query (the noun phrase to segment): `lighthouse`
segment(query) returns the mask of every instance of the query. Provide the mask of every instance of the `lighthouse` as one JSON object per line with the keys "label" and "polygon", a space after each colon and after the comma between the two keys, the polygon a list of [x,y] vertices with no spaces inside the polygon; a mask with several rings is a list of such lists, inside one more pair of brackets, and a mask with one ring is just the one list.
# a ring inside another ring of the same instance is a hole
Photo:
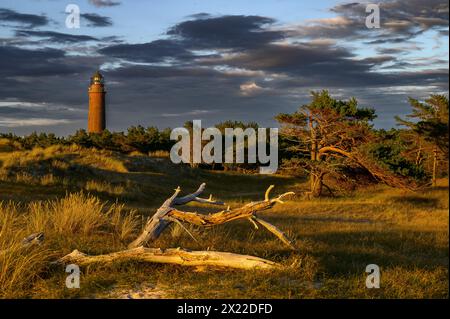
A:
{"label": "lighthouse", "polygon": [[104,85],[104,78],[100,72],[97,70],[91,78],[91,80],[88,92],[89,96],[89,102],[88,125],[88,133],[100,133],[106,128],[105,109],[105,97],[106,93]]}

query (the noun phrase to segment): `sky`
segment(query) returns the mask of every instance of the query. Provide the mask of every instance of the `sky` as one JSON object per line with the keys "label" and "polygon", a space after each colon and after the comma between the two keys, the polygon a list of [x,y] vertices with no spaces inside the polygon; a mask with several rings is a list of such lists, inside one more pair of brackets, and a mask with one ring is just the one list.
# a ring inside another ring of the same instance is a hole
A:
{"label": "sky", "polygon": [[[448,94],[449,44],[449,12],[447,0],[396,0],[370,1],[380,7],[380,28],[366,28],[366,7],[369,2],[277,0],[241,1],[233,0],[85,0],[81,1],[35,0],[0,0],[0,133],[28,134],[34,131],[68,135],[87,126],[88,98],[87,91],[91,75],[99,68],[105,77],[107,96],[107,128],[112,131],[123,131],[132,126],[180,127],[187,121],[202,120],[204,128],[226,120],[253,121],[264,127],[276,127],[275,114],[293,112],[310,101],[310,91],[326,89],[337,99],[357,98],[361,106],[375,108],[378,116],[374,123],[375,127],[388,129],[396,126],[394,116],[409,114],[408,96],[422,100],[431,94]],[[67,28],[65,7],[70,3],[80,7],[80,28]]]}

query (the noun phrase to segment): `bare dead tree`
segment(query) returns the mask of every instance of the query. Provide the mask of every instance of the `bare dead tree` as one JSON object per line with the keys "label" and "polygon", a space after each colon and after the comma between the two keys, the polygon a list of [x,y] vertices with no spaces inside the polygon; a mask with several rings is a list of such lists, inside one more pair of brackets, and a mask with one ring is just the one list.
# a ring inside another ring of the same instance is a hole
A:
{"label": "bare dead tree", "polygon": [[232,210],[228,208],[213,214],[206,215],[195,212],[186,212],[176,209],[175,206],[184,205],[192,201],[203,203],[218,205],[223,205],[225,203],[213,200],[212,195],[207,199],[197,197],[202,194],[207,184],[202,183],[196,192],[183,197],[177,197],[181,190],[178,186],[174,194],[168,199],[164,203],[148,221],[141,235],[127,247],[134,248],[145,245],[152,241],[156,240],[170,223],[174,222],[178,223],[183,222],[193,225],[204,227],[210,227],[222,224],[239,219],[248,219],[256,227],[260,224],[276,236],[283,242],[291,248],[295,249],[291,240],[275,226],[260,218],[256,214],[257,212],[267,210],[271,208],[277,203],[283,203],[282,199],[287,196],[295,194],[292,192],[288,192],[271,199],[269,197],[274,185],[271,185],[267,190],[263,201],[252,202],[241,207]]}
{"label": "bare dead tree", "polygon": [[295,249],[293,241],[275,226],[259,217],[255,213],[270,209],[277,203],[283,204],[283,198],[295,194],[291,191],[270,199],[270,193],[274,187],[273,184],[266,190],[264,200],[249,203],[241,207],[233,209],[228,208],[209,215],[193,212],[185,212],[174,207],[194,202],[225,206],[223,202],[213,200],[212,194],[208,199],[199,197],[205,189],[206,185],[204,182],[194,193],[181,197],[177,197],[182,190],[178,187],[172,196],[166,200],[151,218],[149,218],[141,234],[125,250],[97,256],[90,256],[76,250],[54,262],[58,264],[76,263],[82,265],[101,262],[108,263],[119,260],[128,259],[159,263],[169,263],[187,266],[207,266],[228,267],[242,269],[250,269],[255,268],[266,269],[279,266],[274,262],[253,256],[213,251],[191,251],[179,248],[175,249],[145,248],[149,243],[157,239],[171,223],[177,223],[193,237],[182,223],[203,227],[211,227],[240,219],[247,219],[257,229],[261,226],[273,234],[291,249]]}

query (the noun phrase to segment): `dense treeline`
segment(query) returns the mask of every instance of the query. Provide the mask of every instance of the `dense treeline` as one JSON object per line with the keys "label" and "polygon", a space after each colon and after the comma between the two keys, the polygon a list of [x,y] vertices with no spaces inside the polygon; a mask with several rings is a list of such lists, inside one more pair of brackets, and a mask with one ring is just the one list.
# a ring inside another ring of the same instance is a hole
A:
{"label": "dense treeline", "polygon": [[169,151],[174,142],[170,140],[170,129],[159,130],[158,128],[154,127],[133,126],[128,128],[127,132],[111,132],[106,130],[99,134],[89,134],[83,129],[79,130],[73,135],[66,137],[58,137],[51,133],[37,133],[35,132],[25,136],[17,136],[13,134],[0,134],[0,137],[6,138],[16,142],[24,149],[31,149],[35,147],[46,147],[59,144],[66,145],[76,144],[88,148],[92,147],[125,153],[136,151],[144,153],[161,150],[165,151]]}
{"label": "dense treeline", "polygon": [[[357,99],[339,100],[332,98],[326,90],[312,93],[311,103],[301,106],[296,112],[289,114],[280,114],[275,117],[280,124],[279,157],[281,164],[281,171],[294,175],[310,177],[310,195],[320,196],[325,188],[331,193],[333,188],[349,185],[360,185],[367,181],[380,181],[394,187],[413,188],[436,183],[436,178],[448,174],[448,149],[449,145],[448,128],[448,98],[443,95],[432,95],[423,102],[411,98],[412,113],[405,119],[396,116],[398,127],[389,130],[375,129],[372,122],[376,117],[375,109],[358,106]],[[89,134],[83,129],[68,137],[58,137],[51,133],[34,133],[21,137],[11,134],[0,134],[0,137],[7,138],[23,149],[31,149],[35,147],[46,147],[57,144],[76,144],[87,148],[92,147],[126,153],[137,151],[146,154],[156,151],[169,151],[175,142],[170,139],[170,129],[159,130],[155,127],[132,126],[125,132],[111,132],[107,130],[100,134]],[[257,168],[258,164],[200,164],[201,167],[216,169],[252,171]],[[215,125],[222,133],[225,128],[258,128],[257,123],[251,122],[227,121]],[[184,127],[192,131],[192,122],[186,122]],[[326,183],[333,181],[331,187]]]}

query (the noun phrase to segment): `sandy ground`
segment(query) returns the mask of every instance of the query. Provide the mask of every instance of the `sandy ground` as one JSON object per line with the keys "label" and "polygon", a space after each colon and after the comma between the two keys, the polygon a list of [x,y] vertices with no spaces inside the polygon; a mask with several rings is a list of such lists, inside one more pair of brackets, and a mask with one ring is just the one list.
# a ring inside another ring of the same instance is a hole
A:
{"label": "sandy ground", "polygon": [[116,288],[110,292],[106,298],[115,299],[163,299],[170,298],[165,288],[150,284],[143,284],[132,289]]}

